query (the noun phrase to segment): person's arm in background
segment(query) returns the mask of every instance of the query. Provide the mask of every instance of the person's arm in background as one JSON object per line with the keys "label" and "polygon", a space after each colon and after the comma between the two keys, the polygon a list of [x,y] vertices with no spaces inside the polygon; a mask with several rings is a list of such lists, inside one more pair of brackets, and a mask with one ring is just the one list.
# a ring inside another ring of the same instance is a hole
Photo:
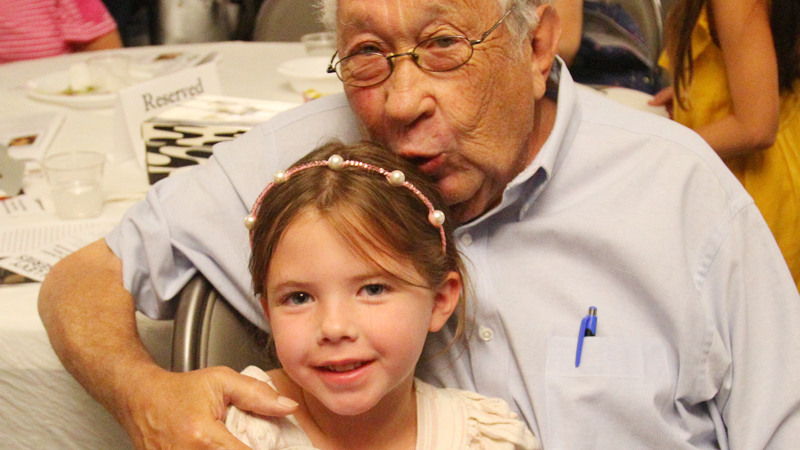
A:
{"label": "person's arm in background", "polygon": [[553,4],[561,21],[562,27],[561,39],[559,43],[558,54],[568,65],[571,65],[577,53],[581,43],[582,33],[583,11],[583,0],[553,0]]}
{"label": "person's arm in background", "polygon": [[733,114],[696,130],[712,147],[723,158],[766,148],[773,144],[777,133],[779,121],[779,94],[777,64],[770,27],[768,0],[711,0],[714,23],[726,65],[733,104]]}
{"label": "person's arm in background", "polygon": [[115,29],[90,41],[82,43],[73,43],[72,46],[75,52],[93,51],[109,49],[120,48],[123,46],[120,34],[119,34],[118,29]]}
{"label": "person's arm in background", "polygon": [[278,403],[277,394],[268,385],[225,368],[211,368],[182,374],[169,372],[156,365],[139,339],[136,324],[133,298],[123,285],[121,262],[102,239],[70,255],[55,265],[42,285],[39,298],[39,312],[56,353],[66,368],[92,396],[114,415],[123,426],[138,449],[185,448],[222,448],[247,450],[246,446],[227,431],[223,422],[228,404],[264,415],[286,415],[295,408]]}
{"label": "person's arm in background", "polygon": [[61,0],[57,17],[62,32],[67,42],[74,52],[83,52],[119,48],[123,46],[122,41],[117,24],[104,4],[101,0]]}
{"label": "person's arm in background", "polygon": [[[709,5],[713,10],[711,17],[723,55],[731,92],[733,113],[696,130],[723,159],[767,148],[773,144],[778,130],[779,120],[779,95],[777,63],[770,26],[768,0],[711,0]],[[674,93],[673,88],[669,87],[655,96],[652,105],[670,105]]]}

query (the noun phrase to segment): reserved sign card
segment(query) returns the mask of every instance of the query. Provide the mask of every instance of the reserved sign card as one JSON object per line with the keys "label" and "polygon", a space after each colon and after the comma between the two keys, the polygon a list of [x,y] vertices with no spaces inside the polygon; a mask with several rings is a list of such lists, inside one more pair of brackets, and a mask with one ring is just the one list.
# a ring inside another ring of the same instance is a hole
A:
{"label": "reserved sign card", "polygon": [[114,148],[110,155],[113,162],[117,163],[134,157],[142,168],[146,168],[146,154],[145,145],[141,135],[141,124],[161,112],[187,100],[203,94],[220,94],[221,90],[216,62],[211,62],[170,74],[158,77],[152,80],[120,90],[115,107]]}

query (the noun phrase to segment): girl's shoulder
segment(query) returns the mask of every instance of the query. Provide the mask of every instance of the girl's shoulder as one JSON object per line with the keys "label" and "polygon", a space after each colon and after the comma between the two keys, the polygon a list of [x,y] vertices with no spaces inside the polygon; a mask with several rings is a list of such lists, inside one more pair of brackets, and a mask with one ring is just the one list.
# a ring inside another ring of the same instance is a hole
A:
{"label": "girl's shoulder", "polygon": [[[489,398],[474,392],[448,388],[437,388],[418,379],[415,382],[417,397],[418,423],[419,436],[417,450],[451,448],[511,450],[532,450],[541,449],[541,445],[523,421],[513,412],[505,401],[495,398]],[[431,442],[431,446],[420,445],[424,442]],[[441,446],[442,442],[452,442],[452,444]],[[432,429],[432,424],[436,424],[437,429]]]}
{"label": "girl's shoulder", "polygon": [[[291,415],[284,417],[267,417],[240,410],[234,406],[229,406],[226,415],[225,424],[229,431],[241,441],[254,450],[270,450],[278,448],[289,448],[306,450],[315,450],[310,440],[300,426],[296,419]],[[267,383],[272,387],[280,392],[275,383],[273,378],[279,378],[278,373],[271,371],[269,374],[254,366],[249,366],[240,373]]]}

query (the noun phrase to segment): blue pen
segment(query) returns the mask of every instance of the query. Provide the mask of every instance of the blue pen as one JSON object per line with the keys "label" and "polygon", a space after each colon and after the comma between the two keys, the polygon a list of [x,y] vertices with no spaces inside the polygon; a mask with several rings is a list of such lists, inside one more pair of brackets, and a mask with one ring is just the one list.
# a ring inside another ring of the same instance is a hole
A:
{"label": "blue pen", "polygon": [[578,339],[575,363],[575,367],[579,367],[580,363],[584,338],[588,336],[590,337],[596,335],[597,319],[597,307],[591,306],[588,311],[588,315],[582,319]]}

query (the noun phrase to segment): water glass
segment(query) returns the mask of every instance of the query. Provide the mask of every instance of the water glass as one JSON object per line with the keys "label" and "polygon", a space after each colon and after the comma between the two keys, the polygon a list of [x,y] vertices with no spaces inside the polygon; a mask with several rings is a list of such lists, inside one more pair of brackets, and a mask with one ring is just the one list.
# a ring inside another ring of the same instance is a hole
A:
{"label": "water glass", "polygon": [[319,32],[302,35],[301,42],[304,44],[307,56],[325,56],[329,58],[336,52],[336,43],[335,34],[330,32]]}
{"label": "water glass", "polygon": [[102,179],[105,155],[99,153],[87,151],[70,151],[47,156],[41,163],[51,189],[52,198],[56,208],[57,215],[62,219],[75,219],[96,217],[101,214],[103,205]]}

